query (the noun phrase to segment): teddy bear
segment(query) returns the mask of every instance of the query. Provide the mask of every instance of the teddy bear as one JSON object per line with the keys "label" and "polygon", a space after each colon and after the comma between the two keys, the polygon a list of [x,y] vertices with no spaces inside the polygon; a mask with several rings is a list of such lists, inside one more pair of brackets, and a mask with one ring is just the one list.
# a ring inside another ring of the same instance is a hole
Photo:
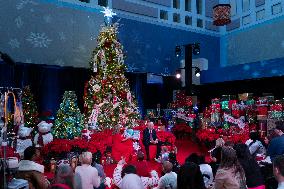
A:
{"label": "teddy bear", "polygon": [[31,133],[33,129],[28,127],[25,127],[24,124],[21,124],[18,130],[18,136],[16,142],[16,151],[21,157],[23,154],[24,150],[28,147],[33,145],[32,140]]}
{"label": "teddy bear", "polygon": [[41,147],[53,141],[53,135],[51,133],[51,127],[54,125],[51,123],[47,123],[46,121],[42,121],[36,126],[38,127],[38,131],[40,131],[35,135],[34,140],[34,142],[36,146],[40,146]]}
{"label": "teddy bear", "polygon": [[91,131],[87,129],[83,129],[81,132],[81,136],[83,139],[90,140],[91,138],[90,134],[91,136]]}

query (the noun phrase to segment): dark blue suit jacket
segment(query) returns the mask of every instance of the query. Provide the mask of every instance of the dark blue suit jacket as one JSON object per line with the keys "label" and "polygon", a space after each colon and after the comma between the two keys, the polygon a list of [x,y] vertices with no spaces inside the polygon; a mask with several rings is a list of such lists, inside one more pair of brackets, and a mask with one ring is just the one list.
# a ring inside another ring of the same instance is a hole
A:
{"label": "dark blue suit jacket", "polygon": [[284,135],[278,137],[276,137],[271,140],[269,145],[268,148],[267,153],[270,157],[272,161],[273,161],[275,157],[279,155],[283,155],[284,153]]}
{"label": "dark blue suit jacket", "polygon": [[[145,130],[144,128],[143,135],[143,143],[145,146],[150,145],[150,135],[149,130],[147,127]],[[156,140],[157,138],[156,132],[153,128],[152,132],[152,136],[153,140]]]}

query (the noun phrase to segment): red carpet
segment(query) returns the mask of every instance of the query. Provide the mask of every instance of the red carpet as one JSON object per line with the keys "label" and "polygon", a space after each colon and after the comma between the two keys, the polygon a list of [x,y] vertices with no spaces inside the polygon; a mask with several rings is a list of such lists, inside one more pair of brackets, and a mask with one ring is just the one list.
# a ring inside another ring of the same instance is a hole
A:
{"label": "red carpet", "polygon": [[[204,155],[206,155],[206,161],[209,157],[208,154],[208,150],[203,147],[200,146],[189,139],[180,139],[176,140],[176,146],[178,150],[177,157],[177,159],[181,165],[182,164],[185,162],[186,157],[187,157],[192,153],[196,153]],[[149,166],[160,174],[162,170],[162,168],[161,164],[158,163],[153,160],[149,162]],[[112,177],[113,171],[116,166],[115,164],[111,165],[106,165],[104,166],[105,172],[107,176]]]}
{"label": "red carpet", "polygon": [[186,157],[187,157],[192,153],[196,153],[200,155],[205,155],[206,157],[206,161],[208,161],[209,156],[208,149],[207,149],[204,147],[193,142],[192,140],[188,139],[178,139],[177,141],[176,139],[176,144],[178,151],[177,155],[177,159],[181,165],[182,164],[185,162]]}

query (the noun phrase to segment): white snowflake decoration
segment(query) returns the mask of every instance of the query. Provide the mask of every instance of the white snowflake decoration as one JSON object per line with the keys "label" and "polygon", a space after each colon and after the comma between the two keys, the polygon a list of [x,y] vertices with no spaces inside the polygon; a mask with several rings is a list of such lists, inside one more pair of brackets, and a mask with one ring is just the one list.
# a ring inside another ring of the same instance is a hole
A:
{"label": "white snowflake decoration", "polygon": [[128,71],[131,72],[135,71],[137,68],[133,65],[135,64],[130,64],[132,65],[128,65],[127,68]]}
{"label": "white snowflake decoration", "polygon": [[46,34],[44,33],[37,33],[31,32],[29,36],[26,40],[30,42],[35,48],[48,48],[48,47],[52,40],[48,38]]}
{"label": "white snowflake decoration", "polygon": [[12,49],[19,48],[20,48],[20,41],[19,43],[18,39],[10,39],[9,44],[10,45]]}
{"label": "white snowflake decoration", "polygon": [[59,39],[62,41],[65,41],[66,39],[66,37],[64,33],[63,32],[59,32],[58,35],[59,35]]}
{"label": "white snowflake decoration", "polygon": [[14,48],[19,48],[20,46],[20,42],[16,39],[10,39],[9,44],[11,47],[11,48],[16,49]]}
{"label": "white snowflake decoration", "polygon": [[164,74],[166,75],[170,75],[170,72],[168,67],[165,67],[164,70]]}
{"label": "white snowflake decoration", "polygon": [[14,20],[16,24],[17,28],[21,28],[22,27],[24,23],[23,24],[22,17],[21,16],[17,16],[19,17],[15,18],[15,20]]}
{"label": "white snowflake decoration", "polygon": [[20,0],[18,4],[16,5],[16,9],[19,10],[23,9],[25,6],[25,5],[30,4],[37,5],[37,3],[32,0]]}
{"label": "white snowflake decoration", "polygon": [[99,11],[103,13],[104,13],[104,17],[108,17],[113,18],[113,16],[118,15],[111,10],[113,9],[110,9],[107,7],[108,8],[104,7],[103,6],[104,10],[105,11]]}
{"label": "white snowflake decoration", "polygon": [[155,58],[155,62],[154,60],[155,64],[160,64],[160,60],[157,58]]}

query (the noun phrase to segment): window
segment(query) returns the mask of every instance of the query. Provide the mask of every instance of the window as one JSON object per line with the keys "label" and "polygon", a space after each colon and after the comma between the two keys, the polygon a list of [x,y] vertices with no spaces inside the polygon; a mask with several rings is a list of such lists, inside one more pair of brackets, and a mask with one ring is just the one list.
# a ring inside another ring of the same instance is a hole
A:
{"label": "window", "polygon": [[108,0],[98,0],[98,5],[105,7],[109,6],[108,5]]}
{"label": "window", "polygon": [[175,13],[173,15],[173,22],[181,23],[180,22],[180,15],[181,14]]}
{"label": "window", "polygon": [[230,0],[231,10],[231,16],[235,16],[237,12],[237,7],[236,0]]}
{"label": "window", "polygon": [[185,24],[188,25],[192,25],[192,17],[188,16],[185,16]]}
{"label": "window", "polygon": [[265,18],[265,10],[263,9],[264,10],[257,11],[256,14],[256,18],[257,22],[259,20],[261,20]]}
{"label": "window", "polygon": [[245,12],[249,10],[250,8],[250,0],[242,0],[242,7],[243,5],[242,9],[243,7],[243,12]]}
{"label": "window", "polygon": [[202,0],[196,0],[196,10],[197,14],[202,14]]}
{"label": "window", "polygon": [[281,13],[282,11],[281,3],[279,3],[272,6],[272,14],[275,15]]}
{"label": "window", "polygon": [[185,0],[185,11],[191,12],[191,0]]}
{"label": "window", "polygon": [[168,12],[163,10],[160,10],[160,19],[167,20],[168,20]]}
{"label": "window", "polygon": [[248,16],[244,16],[243,19],[243,25],[247,25],[247,24],[251,23],[251,18],[249,14]]}
{"label": "window", "polygon": [[202,28],[203,28],[203,20],[201,19],[197,19],[197,27]]}
{"label": "window", "polygon": [[178,9],[180,8],[180,0],[173,0],[173,8]]}

